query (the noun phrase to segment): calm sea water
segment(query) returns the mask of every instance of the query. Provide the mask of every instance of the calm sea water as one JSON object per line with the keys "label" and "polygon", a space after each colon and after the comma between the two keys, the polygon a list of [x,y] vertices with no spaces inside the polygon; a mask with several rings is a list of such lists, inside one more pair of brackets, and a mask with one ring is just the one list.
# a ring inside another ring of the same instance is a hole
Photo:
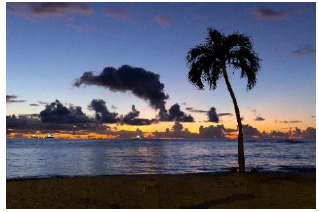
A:
{"label": "calm sea water", "polygon": [[[13,178],[46,177],[61,176],[83,176],[106,175],[135,174],[173,174],[194,173],[217,172],[227,171],[229,168],[237,166],[237,142],[232,140],[226,141],[171,140],[129,140],[125,141],[99,140],[49,140],[51,139],[39,140],[34,139],[30,140],[21,139],[17,140],[7,140],[6,145],[6,179]],[[257,140],[255,141],[245,141],[246,166],[249,171],[252,167],[259,168],[263,171],[293,171],[305,169],[314,169],[316,162],[316,146],[314,140],[300,141],[274,140]]]}

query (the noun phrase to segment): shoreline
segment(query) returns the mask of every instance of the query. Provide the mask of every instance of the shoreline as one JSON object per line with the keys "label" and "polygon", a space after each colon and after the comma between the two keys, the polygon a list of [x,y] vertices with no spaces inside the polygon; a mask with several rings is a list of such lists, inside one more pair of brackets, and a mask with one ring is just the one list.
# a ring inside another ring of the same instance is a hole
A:
{"label": "shoreline", "polygon": [[82,176],[68,177],[55,176],[54,178],[32,178],[6,179],[6,186],[7,208],[316,208],[316,171],[306,171],[304,172],[276,172],[248,173],[243,175],[228,172],[218,173],[179,174],[125,175]]}
{"label": "shoreline", "polygon": [[[127,174],[113,174],[91,175],[63,175],[41,176],[30,176],[14,178],[6,178],[6,181],[13,181],[28,180],[47,179],[51,179],[72,178],[90,178],[99,177],[120,176],[156,176],[154,175],[161,176],[166,176],[166,175],[170,176],[174,175],[178,176],[183,175],[183,176],[192,175],[219,175],[232,173],[229,168],[228,170],[221,171],[209,172],[187,173],[172,173],[150,174],[131,174],[133,173]],[[309,173],[313,172],[316,173],[316,168],[314,167],[295,167],[291,166],[284,169],[280,171],[279,170],[273,171],[267,171],[269,170],[263,171],[259,169],[258,170],[258,174],[266,175],[273,174],[292,174],[305,173]],[[246,171],[246,174],[252,174],[252,172],[250,171]]]}

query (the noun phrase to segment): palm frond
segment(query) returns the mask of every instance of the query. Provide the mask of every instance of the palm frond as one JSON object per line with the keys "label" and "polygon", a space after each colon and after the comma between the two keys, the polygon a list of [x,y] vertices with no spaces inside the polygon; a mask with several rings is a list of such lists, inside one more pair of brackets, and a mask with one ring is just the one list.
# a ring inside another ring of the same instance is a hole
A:
{"label": "palm frond", "polygon": [[188,76],[190,82],[200,89],[204,88],[203,81],[206,81],[211,89],[215,89],[222,73],[222,67],[229,65],[236,69],[241,69],[241,78],[247,77],[247,90],[253,89],[257,81],[256,76],[260,67],[260,59],[253,49],[253,45],[250,37],[244,34],[237,32],[227,36],[214,29],[208,28],[208,35],[206,38],[204,43],[190,49],[186,57],[187,63],[190,69]]}

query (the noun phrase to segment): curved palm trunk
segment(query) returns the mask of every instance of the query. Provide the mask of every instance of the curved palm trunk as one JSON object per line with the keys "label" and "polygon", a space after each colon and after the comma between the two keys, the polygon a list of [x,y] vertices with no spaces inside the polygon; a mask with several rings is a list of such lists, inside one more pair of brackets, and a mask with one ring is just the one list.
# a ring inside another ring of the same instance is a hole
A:
{"label": "curved palm trunk", "polygon": [[229,81],[228,76],[225,65],[222,69],[224,77],[227,87],[232,99],[234,105],[236,116],[237,121],[238,125],[238,132],[239,130],[238,137],[238,157],[239,171],[240,173],[244,173],[245,171],[245,163],[243,138],[242,125],[239,108],[237,102],[236,98]]}

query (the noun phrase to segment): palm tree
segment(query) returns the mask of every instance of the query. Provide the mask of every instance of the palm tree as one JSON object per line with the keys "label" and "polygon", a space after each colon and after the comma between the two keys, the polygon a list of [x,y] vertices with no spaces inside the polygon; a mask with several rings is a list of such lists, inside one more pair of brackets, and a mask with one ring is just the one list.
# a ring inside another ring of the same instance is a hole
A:
{"label": "palm tree", "polygon": [[241,70],[241,78],[246,77],[247,79],[247,90],[251,90],[256,84],[256,75],[260,67],[260,59],[253,49],[251,38],[247,35],[236,32],[227,36],[214,29],[208,28],[208,35],[205,42],[189,50],[186,59],[190,69],[188,76],[189,81],[197,87],[198,89],[203,90],[204,86],[202,81],[206,81],[212,91],[216,89],[219,78],[223,76],[234,105],[238,127],[238,156],[239,172],[244,174],[245,170],[244,143],[241,118],[239,109],[235,95],[228,78],[226,67]]}

